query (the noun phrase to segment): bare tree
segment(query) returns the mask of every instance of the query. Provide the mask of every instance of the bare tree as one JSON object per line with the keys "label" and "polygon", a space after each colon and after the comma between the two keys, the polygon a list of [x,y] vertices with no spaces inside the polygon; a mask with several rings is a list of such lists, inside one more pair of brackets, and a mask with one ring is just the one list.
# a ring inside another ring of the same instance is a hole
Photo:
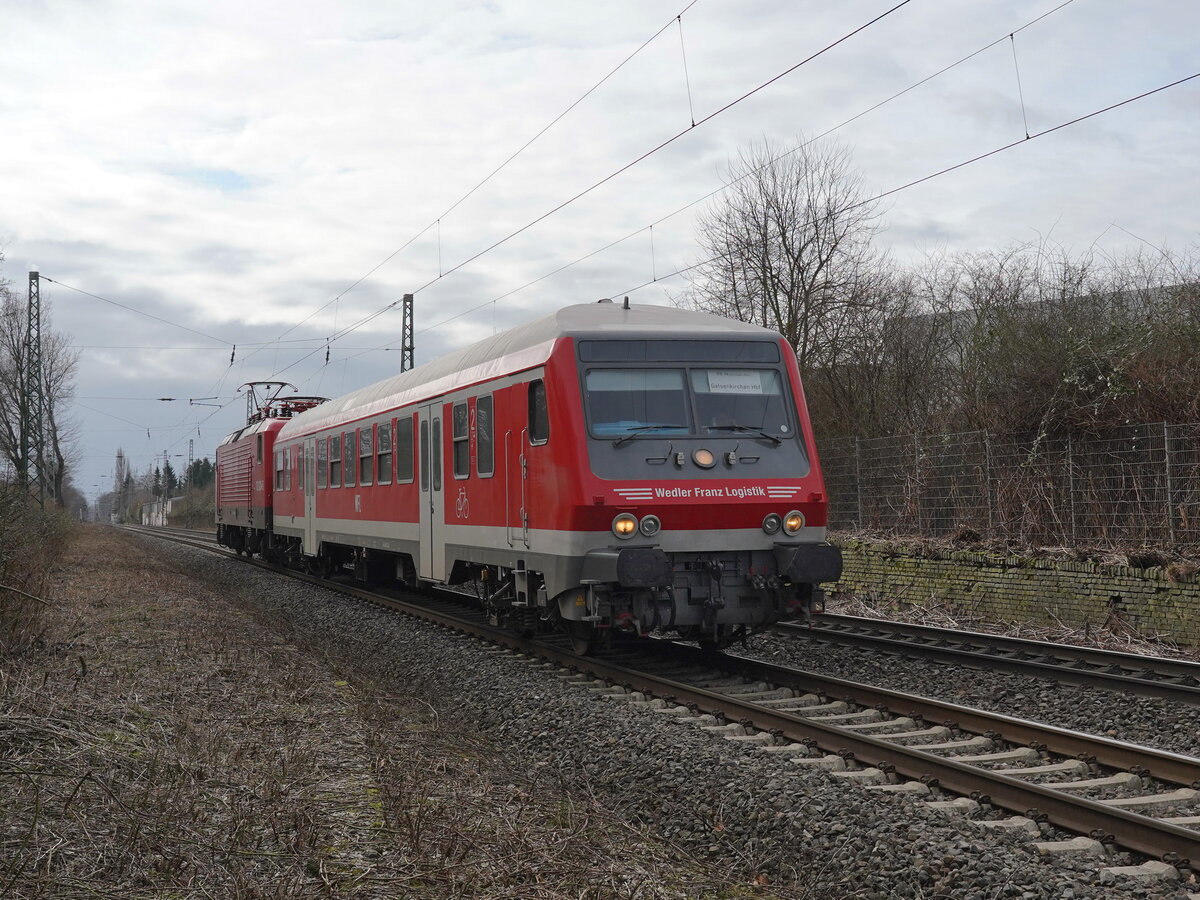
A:
{"label": "bare tree", "polygon": [[882,262],[870,244],[879,227],[880,206],[867,197],[847,149],[838,144],[801,141],[796,149],[785,152],[766,139],[741,151],[728,170],[730,185],[716,205],[700,217],[697,236],[704,262],[696,267],[684,300],[697,308],[779,330],[795,349],[802,374],[833,363],[849,311],[869,302]]}

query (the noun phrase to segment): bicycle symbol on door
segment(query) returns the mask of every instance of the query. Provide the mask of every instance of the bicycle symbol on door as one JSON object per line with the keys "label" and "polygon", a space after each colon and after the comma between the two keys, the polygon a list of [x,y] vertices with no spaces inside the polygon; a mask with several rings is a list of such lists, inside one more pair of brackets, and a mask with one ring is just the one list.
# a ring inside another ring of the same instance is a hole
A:
{"label": "bicycle symbol on door", "polygon": [[456,500],[455,511],[456,509],[456,518],[463,519],[469,518],[469,501],[465,487],[460,487]]}

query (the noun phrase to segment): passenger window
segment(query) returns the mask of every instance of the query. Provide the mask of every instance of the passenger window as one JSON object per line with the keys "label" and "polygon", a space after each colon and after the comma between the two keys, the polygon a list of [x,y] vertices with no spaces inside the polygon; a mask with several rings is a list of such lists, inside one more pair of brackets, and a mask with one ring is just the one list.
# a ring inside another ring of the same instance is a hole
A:
{"label": "passenger window", "polygon": [[476,406],[476,471],[482,477],[488,477],[494,474],[494,447],[492,427],[493,423],[493,398],[491,394],[478,399]]}
{"label": "passenger window", "polygon": [[423,420],[420,425],[420,441],[421,445],[420,456],[420,474],[421,492],[429,491],[429,460],[430,452],[429,429],[429,424],[427,420]]}
{"label": "passenger window", "polygon": [[348,487],[354,486],[356,482],[356,466],[357,458],[355,444],[355,432],[348,432],[343,434],[344,445],[343,449],[344,471],[344,485]]}
{"label": "passenger window", "polygon": [[378,444],[376,464],[377,470],[376,480],[378,484],[390,484],[392,480],[392,452],[393,422],[390,420],[379,425],[378,434]]}
{"label": "passenger window", "polygon": [[373,430],[370,425],[359,430],[359,447],[358,451],[360,463],[359,468],[360,484],[365,486],[372,484],[373,464]]}
{"label": "passenger window", "polygon": [[548,441],[549,431],[548,411],[545,385],[542,379],[530,382],[528,394],[528,436],[531,444],[543,444]]}
{"label": "passenger window", "polygon": [[396,420],[396,440],[395,444],[396,462],[396,479],[398,483],[410,483],[414,480],[413,452],[414,436],[412,415]]}
{"label": "passenger window", "polygon": [[317,439],[316,446],[317,488],[322,489],[326,488],[328,482],[327,478],[328,472],[328,445],[326,439]]}
{"label": "passenger window", "polygon": [[468,406],[466,402],[453,404],[452,412],[453,468],[455,478],[469,478],[469,445]]}
{"label": "passenger window", "polygon": [[283,490],[284,482],[284,455],[283,451],[275,451],[275,469],[274,486],[275,490]]}
{"label": "passenger window", "polygon": [[328,438],[330,464],[329,465],[329,487],[334,488],[341,486],[341,435],[333,435]]}
{"label": "passenger window", "polygon": [[302,491],[306,488],[305,454],[305,449],[302,445],[296,448],[296,456],[297,488]]}
{"label": "passenger window", "polygon": [[441,450],[442,430],[440,417],[435,417],[433,421],[431,454],[433,474],[433,491],[437,492],[442,490],[442,455]]}

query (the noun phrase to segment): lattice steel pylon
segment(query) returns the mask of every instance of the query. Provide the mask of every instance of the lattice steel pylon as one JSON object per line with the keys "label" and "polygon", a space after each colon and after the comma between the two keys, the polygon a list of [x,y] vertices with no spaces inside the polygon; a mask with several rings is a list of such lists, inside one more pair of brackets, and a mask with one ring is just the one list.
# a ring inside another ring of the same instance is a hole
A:
{"label": "lattice steel pylon", "polygon": [[412,294],[404,294],[403,299],[403,310],[402,341],[401,372],[408,371],[414,368],[414,311]]}
{"label": "lattice steel pylon", "polygon": [[38,271],[29,272],[24,375],[21,394],[21,442],[18,478],[22,486],[44,508],[46,491],[45,444],[44,424],[46,404],[41,332],[40,280]]}

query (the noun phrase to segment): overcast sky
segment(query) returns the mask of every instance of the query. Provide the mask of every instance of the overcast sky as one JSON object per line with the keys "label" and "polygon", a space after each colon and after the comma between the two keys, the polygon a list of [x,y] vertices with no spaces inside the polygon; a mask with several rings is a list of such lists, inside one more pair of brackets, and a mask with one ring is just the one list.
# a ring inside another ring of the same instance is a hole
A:
{"label": "overcast sky", "polygon": [[[240,384],[279,376],[309,393],[333,396],[398,372],[400,335],[400,311],[389,311],[324,350],[324,338],[416,290],[417,363],[567,304],[630,293],[634,303],[667,303],[686,283],[668,274],[696,261],[695,220],[704,203],[666,217],[720,187],[727,160],[750,141],[766,137],[782,144],[829,129],[999,38],[993,48],[833,133],[849,148],[870,192],[884,192],[1015,140],[1045,129],[1200,71],[1200,4],[1193,0],[1076,0],[1007,39],[1061,0],[915,0],[719,115],[711,114],[893,7],[896,1],[658,0],[455,2],[292,0],[0,0],[0,272],[23,293],[29,269],[40,270],[53,324],[82,352],[73,420],[80,426],[76,483],[90,498],[110,486],[118,446],[142,472],[166,451],[181,469],[193,438],[196,457],[211,456],[222,436],[245,421]],[[1114,253],[1143,242],[1185,249],[1200,236],[1200,83],[1199,79],[888,197],[881,241],[900,262],[937,250],[983,250],[1047,236],[1076,252],[1098,243]],[[684,130],[668,147],[453,273],[438,277]],[[663,32],[464,202],[454,204],[666,25]],[[629,234],[629,240],[521,290],[517,289]],[[178,327],[100,301],[80,290],[141,311]]]}

